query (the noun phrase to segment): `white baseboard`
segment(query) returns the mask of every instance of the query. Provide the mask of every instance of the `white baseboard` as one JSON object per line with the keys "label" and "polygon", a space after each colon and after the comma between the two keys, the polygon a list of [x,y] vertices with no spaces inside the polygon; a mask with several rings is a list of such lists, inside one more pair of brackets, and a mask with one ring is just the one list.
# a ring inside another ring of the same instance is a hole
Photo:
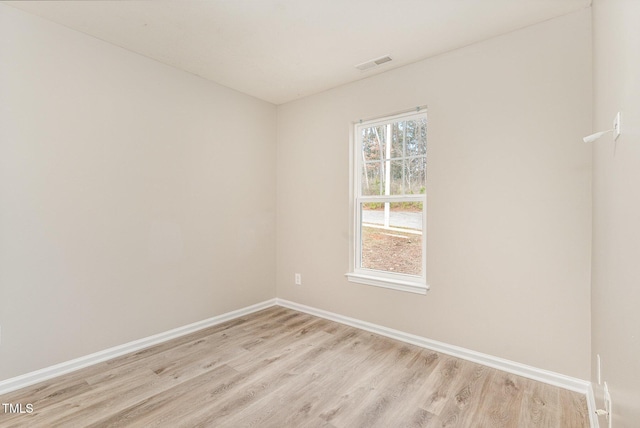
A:
{"label": "white baseboard", "polygon": [[327,319],[408,343],[439,352],[477,363],[531,379],[587,395],[592,383],[584,380],[537,368],[464,348],[425,338],[341,315],[281,299],[276,299],[276,304],[281,306]]}
{"label": "white baseboard", "polygon": [[275,304],[288,308],[320,317],[411,344],[477,363],[548,384],[583,394],[586,396],[591,428],[599,428],[599,422],[595,412],[596,408],[594,395],[591,382],[534,367],[497,357],[403,332],[360,320],[278,298]]}
{"label": "white baseboard", "polygon": [[277,305],[337,322],[404,342],[460,358],[531,379],[580,393],[586,395],[591,428],[599,428],[593,390],[590,382],[580,379],[571,377],[456,346],[414,335],[382,326],[278,298],[274,298],[266,301],[171,330],[101,351],[0,382],[0,395],[8,393],[70,372],[139,350],[212,326],[273,306]]}
{"label": "white baseboard", "polygon": [[146,348],[209,327],[261,310],[276,305],[276,299],[271,299],[266,301],[200,321],[161,333],[104,350],[55,365],[2,381],[0,381],[0,395],[13,391],[62,375],[120,356]]}

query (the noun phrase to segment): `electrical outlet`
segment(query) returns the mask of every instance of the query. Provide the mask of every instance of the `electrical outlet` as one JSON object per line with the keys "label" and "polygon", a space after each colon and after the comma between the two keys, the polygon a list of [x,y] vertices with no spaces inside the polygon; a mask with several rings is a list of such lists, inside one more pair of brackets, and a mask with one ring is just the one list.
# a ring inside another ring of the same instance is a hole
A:
{"label": "electrical outlet", "polygon": [[611,397],[609,391],[608,386],[606,382],[604,382],[604,405],[606,413],[606,419],[608,422],[608,428],[612,428],[612,421],[613,417],[612,412],[612,404]]}
{"label": "electrical outlet", "polygon": [[295,273],[294,280],[296,285],[302,285],[301,273]]}
{"label": "electrical outlet", "polygon": [[599,354],[597,354],[596,359],[596,376],[598,385],[600,385],[602,384],[601,377],[601,358]]}

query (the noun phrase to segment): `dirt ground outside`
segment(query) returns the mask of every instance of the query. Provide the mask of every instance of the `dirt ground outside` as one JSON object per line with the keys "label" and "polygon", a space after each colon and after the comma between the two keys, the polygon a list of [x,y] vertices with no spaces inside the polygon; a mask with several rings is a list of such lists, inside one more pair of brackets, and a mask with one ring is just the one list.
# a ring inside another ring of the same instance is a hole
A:
{"label": "dirt ground outside", "polygon": [[395,230],[391,231],[383,229],[363,226],[362,231],[362,267],[365,268],[397,273],[416,275],[421,275],[422,263],[422,235],[400,232]]}

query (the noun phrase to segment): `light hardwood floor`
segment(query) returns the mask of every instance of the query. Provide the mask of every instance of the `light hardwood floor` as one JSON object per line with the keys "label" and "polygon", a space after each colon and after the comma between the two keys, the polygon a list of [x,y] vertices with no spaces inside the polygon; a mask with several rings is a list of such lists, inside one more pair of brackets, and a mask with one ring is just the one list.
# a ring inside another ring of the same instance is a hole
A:
{"label": "light hardwood floor", "polygon": [[560,428],[589,427],[586,400],[582,395],[302,313],[280,307],[268,309],[35,385],[0,397],[0,403],[33,404],[34,412],[30,414],[5,414],[0,406],[0,427],[109,427],[113,426],[212,427],[488,427],[525,427]]}

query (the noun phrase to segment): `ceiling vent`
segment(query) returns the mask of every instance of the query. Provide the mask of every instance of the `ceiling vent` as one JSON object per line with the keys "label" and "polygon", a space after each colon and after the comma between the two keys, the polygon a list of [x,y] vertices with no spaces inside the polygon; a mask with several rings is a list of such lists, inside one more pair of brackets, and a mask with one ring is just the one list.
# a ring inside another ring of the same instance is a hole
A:
{"label": "ceiling vent", "polygon": [[391,61],[392,60],[390,56],[386,55],[386,56],[381,57],[371,60],[365,62],[355,66],[355,68],[360,69],[358,70],[365,71],[371,69],[383,64]]}

